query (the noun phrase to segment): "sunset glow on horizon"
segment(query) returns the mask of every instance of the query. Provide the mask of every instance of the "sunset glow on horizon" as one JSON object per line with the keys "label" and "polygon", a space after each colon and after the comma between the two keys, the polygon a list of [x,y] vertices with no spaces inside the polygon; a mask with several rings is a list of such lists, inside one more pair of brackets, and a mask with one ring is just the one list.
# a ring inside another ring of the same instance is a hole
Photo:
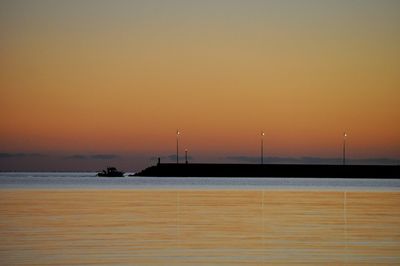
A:
{"label": "sunset glow on horizon", "polygon": [[[175,133],[179,127],[181,155],[187,147],[191,156],[207,160],[226,155],[259,156],[260,131],[264,132],[264,156],[289,157],[341,157],[343,131],[347,132],[347,157],[352,158],[400,158],[400,1],[165,1],[1,1],[0,6],[0,153],[81,154],[132,154],[145,162],[151,156],[166,156],[175,153]],[[5,162],[0,157],[0,170],[8,169]]]}

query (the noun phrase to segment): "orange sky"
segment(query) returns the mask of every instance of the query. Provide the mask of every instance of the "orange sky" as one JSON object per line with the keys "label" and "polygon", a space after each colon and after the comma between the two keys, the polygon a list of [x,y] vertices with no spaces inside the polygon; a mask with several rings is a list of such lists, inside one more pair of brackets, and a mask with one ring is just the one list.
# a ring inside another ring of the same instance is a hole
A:
{"label": "orange sky", "polygon": [[265,130],[265,150],[272,156],[307,156],[340,157],[342,131],[349,131],[349,155],[355,157],[400,157],[400,21],[400,4],[395,1],[338,2],[300,1],[243,2],[239,1],[156,1],[115,2],[101,1],[67,1],[55,3],[51,1],[3,1],[0,5],[0,152],[79,153],[112,153],[157,154],[173,154],[175,150],[175,130],[182,129],[181,147],[206,158],[221,154],[257,155],[259,151],[259,132]]}

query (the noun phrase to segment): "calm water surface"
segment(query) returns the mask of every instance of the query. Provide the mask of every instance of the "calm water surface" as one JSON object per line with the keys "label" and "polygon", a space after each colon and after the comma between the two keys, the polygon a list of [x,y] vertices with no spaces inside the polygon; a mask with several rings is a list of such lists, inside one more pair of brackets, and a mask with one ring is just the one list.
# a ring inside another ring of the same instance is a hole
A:
{"label": "calm water surface", "polygon": [[146,178],[106,179],[94,178],[92,173],[0,173],[0,265],[78,265],[87,264],[112,265],[400,265],[400,195],[399,182],[395,180],[275,179],[218,179]]}
{"label": "calm water surface", "polygon": [[0,188],[68,188],[121,189],[223,189],[255,189],[282,190],[292,189],[296,190],[300,189],[311,190],[338,190],[342,191],[351,190],[369,190],[400,191],[400,179],[351,179],[329,178],[243,178],[234,177],[236,178],[182,177],[133,177],[111,178],[102,178],[96,177],[96,173],[0,173]]}

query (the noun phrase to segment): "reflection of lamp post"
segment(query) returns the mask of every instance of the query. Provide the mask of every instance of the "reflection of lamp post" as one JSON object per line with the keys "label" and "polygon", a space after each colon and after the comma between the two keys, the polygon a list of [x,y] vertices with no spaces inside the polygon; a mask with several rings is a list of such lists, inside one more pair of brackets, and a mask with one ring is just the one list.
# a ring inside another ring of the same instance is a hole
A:
{"label": "reflection of lamp post", "polygon": [[188,159],[187,155],[188,153],[188,149],[185,149],[185,163],[188,164]]}
{"label": "reflection of lamp post", "polygon": [[176,161],[178,165],[179,163],[179,137],[180,133],[179,130],[177,130],[176,135]]}
{"label": "reflection of lamp post", "polygon": [[264,147],[263,142],[263,138],[265,134],[262,130],[261,135],[261,144],[260,142],[261,148],[261,164],[263,164],[263,145]]}
{"label": "reflection of lamp post", "polygon": [[346,163],[346,140],[347,134],[348,133],[344,132],[343,137],[343,156],[342,154],[343,160],[343,165],[347,164]]}

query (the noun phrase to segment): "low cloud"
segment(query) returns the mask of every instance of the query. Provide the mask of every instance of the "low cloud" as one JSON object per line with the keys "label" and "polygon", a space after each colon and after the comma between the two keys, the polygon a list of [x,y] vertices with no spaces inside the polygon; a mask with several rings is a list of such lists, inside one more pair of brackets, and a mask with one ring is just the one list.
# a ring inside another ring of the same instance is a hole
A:
{"label": "low cloud", "polygon": [[250,163],[256,163],[260,162],[260,157],[246,156],[239,155],[237,156],[228,156],[224,158],[231,161],[234,161]]}
{"label": "low cloud", "polygon": [[[312,158],[307,159],[304,157],[299,158],[293,157],[264,157],[264,159],[263,159],[265,163],[292,163],[290,164],[297,163],[301,163],[310,162]],[[247,156],[239,155],[237,156],[227,156],[225,159],[232,161],[248,163],[260,163],[261,159],[259,156]]]}
{"label": "low cloud", "polygon": [[66,156],[65,159],[80,160],[84,160],[88,158],[88,157],[84,155],[76,154],[77,155]]}
{"label": "low cloud", "polygon": [[354,164],[381,164],[400,165],[400,159],[388,158],[368,158],[364,159],[350,159],[350,162]]}
{"label": "low cloud", "polygon": [[6,159],[7,158],[19,158],[36,157],[44,157],[45,155],[37,153],[0,153],[0,159],[2,158]]}
{"label": "low cloud", "polygon": [[106,160],[119,158],[119,156],[114,154],[95,154],[90,156],[91,159]]}
{"label": "low cloud", "polygon": [[[311,157],[264,157],[264,163],[275,163],[279,164],[279,163],[283,164],[287,163],[288,164],[337,164],[341,163],[341,159],[339,158],[333,158]],[[240,155],[238,156],[227,156],[226,159],[232,161],[248,163],[260,163],[261,158],[258,156],[259,157],[253,156],[244,156]]]}
{"label": "low cloud", "polygon": [[[156,157],[151,157],[150,160],[154,162],[158,161],[158,159],[160,159],[162,163],[164,161],[171,162],[176,162],[176,154],[170,154],[172,155],[168,155]],[[183,155],[179,156],[179,161],[185,161],[185,156],[181,156]],[[187,156],[187,159],[191,161],[194,159],[192,156]]]}
{"label": "low cloud", "polygon": [[119,156],[114,154],[98,154],[86,155],[80,154],[76,154],[74,155],[66,156],[65,159],[78,160],[91,160],[89,159],[96,160],[107,160],[119,158]]}
{"label": "low cloud", "polygon": [[[315,157],[309,157],[264,157],[264,163],[290,164],[342,164],[342,158],[337,158]],[[392,158],[376,158],[354,159],[350,158],[345,160],[349,164],[383,164],[387,165],[400,164],[400,160]],[[260,157],[252,156],[245,156],[240,155],[236,156],[228,156],[224,158],[231,161],[246,163],[260,163]]]}

